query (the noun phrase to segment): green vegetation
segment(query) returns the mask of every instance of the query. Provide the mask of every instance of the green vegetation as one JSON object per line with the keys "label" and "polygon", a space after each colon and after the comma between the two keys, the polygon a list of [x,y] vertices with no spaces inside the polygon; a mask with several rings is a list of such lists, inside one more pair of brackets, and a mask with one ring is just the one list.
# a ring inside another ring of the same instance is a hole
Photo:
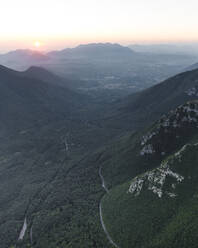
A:
{"label": "green vegetation", "polygon": [[[0,162],[0,187],[1,191],[0,200],[0,247],[5,248],[12,246],[23,247],[27,248],[31,246],[40,248],[49,247],[110,247],[100,224],[99,217],[99,201],[104,194],[98,174],[97,155],[93,156],[93,151],[113,137],[119,131],[103,127],[92,121],[92,111],[98,108],[98,104],[86,96],[81,95],[65,88],[27,77],[22,74],[2,67],[0,71],[0,93],[2,104],[8,108],[0,108],[1,123]],[[17,241],[26,216],[27,222],[27,229],[22,241]],[[98,118],[96,113],[93,118]]]}
{"label": "green vegetation", "polygon": [[[126,100],[117,102],[105,110],[108,105],[101,100],[82,95],[52,82],[48,84],[43,75],[34,76],[38,68],[31,71],[31,75],[12,71],[3,67],[0,70],[0,96],[2,103],[0,110],[1,123],[0,128],[0,233],[1,247],[33,248],[94,248],[112,248],[107,239],[101,225],[99,215],[99,204],[102,198],[102,209],[106,226],[113,239],[122,247],[150,247],[154,248],[169,247],[195,247],[196,241],[195,231],[198,223],[195,215],[197,208],[198,192],[196,163],[198,159],[197,146],[188,146],[185,151],[182,160],[174,160],[174,154],[187,143],[196,143],[198,139],[197,130],[197,102],[187,103],[163,117],[149,128],[145,128],[147,124],[169,109],[197,97],[186,94],[186,90],[195,85],[197,72],[182,74],[154,88],[132,96]],[[141,193],[136,196],[128,191],[134,177],[148,179],[147,170],[157,173],[163,168],[159,167],[163,161],[171,163],[169,170],[185,177],[181,184],[176,185],[175,193],[177,197],[167,194],[174,182],[169,174],[163,189],[166,193],[160,198],[148,188],[148,182],[145,183]],[[100,167],[107,186],[110,190],[110,194],[105,194],[99,175]],[[27,227],[22,240],[18,240],[26,217]],[[164,99],[160,104],[155,104],[160,102],[158,95]],[[169,89],[165,93],[166,85]]]}
{"label": "green vegetation", "polygon": [[[198,221],[197,217],[198,191],[198,169],[197,165],[198,161],[198,146],[194,143],[198,143],[197,122],[196,118],[192,121],[188,117],[192,116],[191,111],[188,107],[192,107],[193,110],[197,109],[197,102],[186,104],[172,112],[154,125],[145,135],[146,139],[143,145],[151,144],[155,151],[151,154],[140,155],[140,148],[139,153],[131,151],[135,159],[131,161],[132,173],[127,168],[128,176],[124,182],[118,183],[103,199],[102,204],[104,219],[105,223],[110,234],[120,247],[146,247],[150,248],[173,247],[183,248],[192,247],[197,247],[197,225]],[[159,168],[146,173],[149,174],[142,174],[132,181],[134,172],[137,176],[134,163],[141,168],[143,159],[149,158],[147,161],[147,170],[153,167]],[[163,148],[165,152],[162,157],[158,155],[162,153],[155,148],[158,147]],[[106,179],[117,174],[114,171],[111,176],[106,168]],[[135,193],[129,192],[130,185],[134,184],[133,189]],[[164,130],[169,139],[163,138]],[[153,159],[156,163],[156,157],[158,157],[158,165],[154,164]],[[181,147],[187,143],[192,143],[192,145]],[[173,180],[177,176],[182,179]],[[166,144],[171,141],[170,147]],[[139,155],[139,160],[136,159]],[[151,178],[155,175],[154,179]]]}

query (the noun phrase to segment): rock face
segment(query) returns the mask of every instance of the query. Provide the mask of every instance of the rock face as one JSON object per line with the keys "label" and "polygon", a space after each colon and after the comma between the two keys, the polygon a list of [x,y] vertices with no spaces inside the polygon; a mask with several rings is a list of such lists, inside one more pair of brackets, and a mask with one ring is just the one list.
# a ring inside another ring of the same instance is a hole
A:
{"label": "rock face", "polygon": [[187,139],[188,132],[194,132],[198,127],[198,104],[198,101],[189,102],[183,105],[178,107],[175,111],[170,111],[169,115],[164,115],[156,124],[150,132],[143,136],[141,142],[140,140],[141,145],[141,149],[140,154],[142,156],[154,154],[157,154],[161,156],[167,155],[167,153],[176,148],[180,141],[180,137],[183,141],[186,137]]}
{"label": "rock face", "polygon": [[194,86],[196,87],[193,87],[189,89],[186,91],[184,92],[189,96],[198,96],[198,87]]}
{"label": "rock face", "polygon": [[155,153],[155,149],[154,151],[152,144],[147,144],[149,145],[145,145],[142,149],[140,153],[142,156],[146,154],[151,154]]}
{"label": "rock face", "polygon": [[[131,183],[130,187],[128,191],[129,192],[136,196],[140,194],[142,190],[146,189],[156,194],[161,198],[164,194],[172,197],[176,197],[175,191],[177,184],[182,182],[184,180],[184,176],[176,172],[172,166],[173,162],[176,160],[180,162],[182,159],[182,155],[186,149],[188,145],[184,145],[188,141],[188,137],[192,136],[197,132],[198,124],[198,101],[192,101],[180,106],[175,110],[164,116],[154,125],[150,132],[143,136],[140,142],[141,148],[140,152],[140,156],[152,156],[156,155],[160,156],[162,160],[183,145],[183,148],[170,157],[166,160],[161,163],[159,167],[151,171],[145,173],[135,178]],[[171,183],[167,188],[167,179]]]}
{"label": "rock face", "polygon": [[[159,198],[161,198],[164,194],[169,196],[170,197],[175,197],[177,196],[175,192],[176,186],[184,180],[184,176],[179,174],[173,169],[173,165],[176,161],[181,162],[183,154],[188,146],[189,145],[185,145],[185,146],[172,156],[166,161],[162,162],[160,166],[157,168],[153,170],[147,172],[142,175],[138,176],[132,180],[128,192],[133,194],[134,196],[138,196],[143,190],[147,190],[152,191],[155,195],[156,193]],[[167,179],[171,179],[172,180],[167,180]]]}
{"label": "rock face", "polygon": [[[135,196],[139,196],[143,191],[147,190],[151,191],[155,194],[160,198],[164,195],[166,195],[172,198],[176,197],[177,196],[176,191],[177,185],[182,183],[185,179],[190,181],[193,176],[193,172],[191,172],[191,175],[182,175],[178,173],[175,165],[179,163],[179,168],[180,167],[188,151],[193,149],[197,149],[198,145],[198,143],[194,143],[196,144],[188,144],[184,145],[181,149],[172,155],[170,156],[160,164],[160,166],[153,170],[147,172],[141,175],[134,178],[131,182],[128,192],[129,193],[133,194]],[[188,164],[184,165],[188,167]]]}
{"label": "rock face", "polygon": [[[123,247],[127,248],[136,247],[152,248],[161,247],[179,248],[197,247],[198,207],[198,105],[198,101],[192,101],[179,106],[174,110],[161,117],[161,119],[148,128],[147,131],[137,135],[132,148],[128,149],[126,155],[129,155],[126,162],[128,175],[123,183],[118,182],[117,187],[110,190],[110,194],[106,197],[105,201],[106,213],[111,216],[107,220],[110,224],[111,229],[114,236],[120,234],[119,240]],[[124,165],[119,171],[122,176]],[[123,165],[125,161],[123,158]]]}

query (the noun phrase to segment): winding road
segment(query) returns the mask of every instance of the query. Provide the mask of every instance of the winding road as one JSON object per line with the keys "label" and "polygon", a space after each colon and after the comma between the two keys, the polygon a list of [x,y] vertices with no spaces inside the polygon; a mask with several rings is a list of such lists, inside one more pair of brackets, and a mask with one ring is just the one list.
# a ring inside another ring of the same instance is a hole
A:
{"label": "winding road", "polygon": [[23,226],[20,232],[18,240],[23,240],[25,234],[27,229],[27,221],[26,217],[25,217]]}
{"label": "winding road", "polygon": [[[103,219],[102,208],[102,198],[99,204],[99,212],[101,225],[106,236],[110,244],[117,248],[120,248],[113,240],[108,232]],[[19,235],[18,240],[23,240],[24,237],[27,229],[27,218],[25,217],[23,225]],[[102,174],[102,167],[100,167],[99,170],[99,175],[101,179],[102,186],[107,194],[109,194],[109,191],[106,185],[105,180]],[[69,150],[67,141],[65,141],[65,143],[66,153]],[[32,228],[31,226],[30,233],[30,241],[32,244]]]}
{"label": "winding road", "polygon": [[104,178],[102,174],[102,169],[100,166],[99,171],[99,175],[101,179],[102,183],[102,187],[103,187],[107,194],[109,194],[109,191],[107,187],[106,186]]}
{"label": "winding road", "polygon": [[[99,211],[101,224],[105,234],[106,234],[106,236],[108,240],[114,247],[119,248],[120,248],[113,240],[109,234],[106,227],[103,219],[102,208],[102,198],[99,205]],[[102,169],[100,166],[99,171],[99,175],[101,179],[102,185],[102,186],[106,192],[108,195],[109,193],[109,191],[107,187],[106,186],[104,178],[102,174]]]}

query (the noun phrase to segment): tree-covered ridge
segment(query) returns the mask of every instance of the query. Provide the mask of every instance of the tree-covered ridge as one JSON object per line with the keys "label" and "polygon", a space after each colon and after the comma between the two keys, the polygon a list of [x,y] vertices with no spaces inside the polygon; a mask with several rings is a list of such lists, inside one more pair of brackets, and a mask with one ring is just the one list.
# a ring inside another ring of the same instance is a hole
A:
{"label": "tree-covered ridge", "polygon": [[[181,180],[177,182],[174,177],[167,175],[162,188],[162,197],[147,188],[147,181],[143,186],[140,194],[131,194],[129,190],[131,186],[131,182],[127,182],[112,189],[109,195],[106,195],[103,200],[103,209],[105,222],[111,235],[120,246],[121,247],[144,247],[148,248],[159,247],[173,247],[197,247],[197,230],[198,224],[197,211],[198,197],[197,199],[198,189],[198,170],[197,166],[198,158],[198,145],[188,145],[182,151],[181,156],[175,154],[169,158],[166,162],[170,164],[170,167],[173,172],[178,175],[182,175]],[[159,181],[157,182],[151,182],[157,184]],[[183,229],[185,226],[185,233]]]}
{"label": "tree-covered ridge", "polygon": [[[134,179],[126,181],[112,188],[109,194],[103,198],[103,206],[104,220],[110,234],[120,247],[144,247],[148,248],[175,247],[185,248],[190,247],[196,247],[198,240],[196,230],[198,219],[195,217],[197,209],[198,179],[198,147],[197,143],[198,139],[198,132],[197,128],[198,120],[197,116],[198,110],[197,102],[187,102],[162,118],[150,128],[149,132],[137,139],[137,145],[139,141],[139,152],[133,153],[134,157],[134,161],[138,162],[137,167],[142,165],[144,160],[147,164],[147,168],[155,168],[151,170],[145,169],[144,173],[137,175]],[[153,153],[141,154],[142,147],[149,144],[155,149]],[[158,159],[158,165],[152,163]],[[183,230],[185,225],[185,233]]]}
{"label": "tree-covered ridge", "polygon": [[[127,119],[126,111],[121,108],[116,112],[119,116],[105,108],[106,104],[62,87],[51,82],[43,81],[40,76],[32,79],[32,75],[26,75],[1,68],[0,73],[0,92],[1,100],[4,104],[0,109],[0,116],[2,120],[0,124],[0,187],[1,191],[0,200],[0,247],[4,248],[13,245],[22,248],[32,247],[41,248],[98,247],[111,247],[101,226],[99,212],[99,204],[105,193],[102,188],[99,172],[100,170],[110,194],[104,197],[101,209],[108,232],[120,247],[131,240],[132,233],[139,230],[138,239],[132,246],[140,248],[139,235],[141,242],[148,240],[156,231],[151,228],[147,237],[146,223],[160,230],[158,222],[163,223],[163,213],[165,213],[164,219],[172,218],[170,199],[178,201],[178,206],[181,199],[178,190],[187,184],[185,172],[180,170],[170,163],[169,156],[176,153],[187,143],[197,142],[197,102],[188,102],[167,114],[152,126],[138,132],[140,123],[145,128],[150,106],[156,106],[151,113],[155,120],[160,113],[167,113],[167,110],[197,97],[187,95],[184,91],[195,84],[197,72],[187,73],[162,84],[154,89],[141,93],[145,98],[136,112],[128,111],[131,118]],[[128,193],[133,178],[144,178],[143,184],[137,182],[141,189],[138,195],[136,185],[134,193]],[[147,213],[147,199],[153,207],[156,199],[163,202],[162,206],[157,206],[154,224],[152,214],[152,207]],[[155,152],[142,154],[143,147],[149,145]],[[130,220],[135,220],[136,230],[131,225]],[[182,86],[178,94],[179,84],[184,76]],[[166,93],[161,104],[160,97],[163,92]],[[134,109],[140,103],[139,99],[133,107]],[[192,83],[188,85],[189,77],[192,77]],[[135,126],[133,121],[134,117],[138,120]],[[137,95],[129,97],[137,100]],[[137,226],[145,221],[145,226]],[[113,108],[120,106],[118,101]],[[12,102],[8,99],[12,95]],[[135,216],[131,218],[135,209]],[[159,242],[156,236],[155,243]],[[129,127],[127,133],[125,126]],[[165,205],[169,210],[164,210]],[[142,211],[137,210],[139,206]],[[177,90],[173,91],[174,86]],[[143,236],[145,230],[146,236]]]}
{"label": "tree-covered ridge", "polygon": [[[92,122],[92,112],[97,120],[98,112],[94,110],[97,103],[86,96],[52,83],[28,76],[21,72],[16,72],[4,67],[0,67],[0,96],[1,100],[0,115],[0,192],[0,248],[7,248],[11,246],[40,248],[49,247],[108,247],[108,243],[101,227],[98,208],[98,203],[103,193],[96,163],[97,157],[93,156],[93,151],[117,133],[117,129],[108,132],[106,128]],[[83,162],[86,157],[86,163]],[[92,155],[89,161],[90,154]]]}

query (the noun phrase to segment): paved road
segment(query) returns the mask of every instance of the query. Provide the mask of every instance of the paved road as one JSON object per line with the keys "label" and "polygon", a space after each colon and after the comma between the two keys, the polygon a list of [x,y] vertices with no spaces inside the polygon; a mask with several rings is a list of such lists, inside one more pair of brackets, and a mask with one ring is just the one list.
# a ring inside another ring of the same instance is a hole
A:
{"label": "paved road", "polygon": [[27,221],[26,217],[25,217],[23,226],[20,232],[18,240],[23,240],[25,233],[27,229]]}
{"label": "paved road", "polygon": [[[120,248],[112,239],[108,232],[103,219],[102,210],[102,205],[101,201],[102,201],[101,199],[99,206],[99,211],[101,224],[103,229],[105,233],[107,238],[112,245],[117,248]],[[102,186],[106,192],[108,195],[109,193],[109,191],[107,187],[106,188],[105,180],[102,174],[102,169],[100,166],[99,171],[99,175],[101,179],[102,185]]]}
{"label": "paved road", "polygon": [[99,171],[99,175],[101,179],[102,183],[102,187],[103,187],[107,194],[109,194],[109,191],[107,187],[106,186],[104,178],[102,174],[102,169],[100,166]]}

